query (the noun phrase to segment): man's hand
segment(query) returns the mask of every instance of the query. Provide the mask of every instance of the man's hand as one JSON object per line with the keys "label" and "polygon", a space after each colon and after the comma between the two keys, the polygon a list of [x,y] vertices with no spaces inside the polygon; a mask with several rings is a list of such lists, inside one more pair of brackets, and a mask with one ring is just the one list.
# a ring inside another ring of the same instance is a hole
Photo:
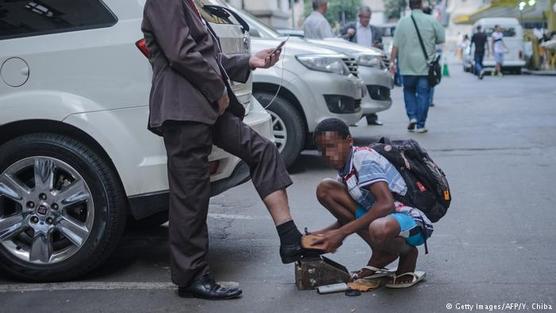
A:
{"label": "man's hand", "polygon": [[389,69],[392,76],[394,76],[395,75],[397,70],[396,65],[394,62],[390,64],[390,69]]}
{"label": "man's hand", "polygon": [[272,53],[274,49],[264,49],[251,56],[249,60],[249,64],[252,69],[261,68],[269,68],[275,65],[278,61],[281,53],[281,48],[273,53]]}
{"label": "man's hand", "polygon": [[354,36],[356,32],[357,31],[353,28],[348,28],[347,31],[348,38],[349,36],[350,38]]}
{"label": "man's hand", "polygon": [[313,242],[313,245],[318,246],[322,246],[324,251],[329,252],[335,252],[342,244],[346,236],[344,235],[342,231],[338,230],[332,230],[318,236],[321,238]]}
{"label": "man's hand", "polygon": [[221,115],[223,114],[228,107],[230,102],[229,96],[226,92],[217,102],[218,106],[218,114]]}

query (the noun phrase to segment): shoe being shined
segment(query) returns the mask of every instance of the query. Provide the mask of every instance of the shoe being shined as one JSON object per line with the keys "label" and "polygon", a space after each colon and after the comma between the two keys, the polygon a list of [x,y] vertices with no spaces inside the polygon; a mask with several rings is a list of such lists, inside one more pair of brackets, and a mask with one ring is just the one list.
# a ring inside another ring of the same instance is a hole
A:
{"label": "shoe being shined", "polygon": [[307,249],[302,247],[301,242],[301,238],[300,241],[294,244],[285,245],[281,245],[279,251],[281,259],[283,264],[287,264],[299,261],[303,258],[312,257],[317,257],[326,252],[321,250],[315,249]]}
{"label": "shoe being shined", "polygon": [[242,293],[242,290],[238,288],[226,288],[219,285],[213,278],[210,273],[208,273],[195,280],[188,286],[180,286],[177,292],[179,297],[190,298],[192,297],[210,300],[222,300],[235,299],[240,297]]}
{"label": "shoe being shined", "polygon": [[296,242],[298,243],[290,244],[282,244],[280,247],[279,253],[283,264],[287,264],[295,262],[300,260],[303,256],[303,250],[305,250],[301,247],[300,242]]}

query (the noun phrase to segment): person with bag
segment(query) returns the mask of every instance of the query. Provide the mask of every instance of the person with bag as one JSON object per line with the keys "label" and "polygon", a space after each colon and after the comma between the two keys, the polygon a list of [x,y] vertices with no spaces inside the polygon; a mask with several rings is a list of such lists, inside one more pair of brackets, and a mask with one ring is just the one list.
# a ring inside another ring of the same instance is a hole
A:
{"label": "person with bag", "polygon": [[[422,12],[422,0],[409,0],[411,14],[401,19],[397,25],[390,60],[398,60],[404,88],[404,98],[409,124],[407,128],[410,132],[424,133],[428,131],[425,126],[429,108],[431,88],[438,84],[441,78],[441,70],[439,59],[435,52],[437,44],[445,43],[445,32],[443,27],[431,16]],[[396,74],[396,62],[391,62],[390,69],[392,74]]]}
{"label": "person with bag", "polygon": [[[444,204],[444,210],[435,207],[436,197],[430,197],[415,190],[414,185],[423,190],[429,186],[420,176],[413,176],[412,183],[407,183],[399,169],[378,151],[403,151],[394,142],[390,148],[355,147],[348,127],[342,120],[330,118],[318,123],[314,133],[315,143],[327,163],[338,171],[337,180],[327,179],[319,184],[316,191],[317,199],[337,220],[334,224],[309,234],[313,239],[311,247],[327,252],[333,252],[339,248],[347,236],[357,233],[373,250],[367,265],[353,274],[353,279],[368,279],[389,276],[386,288],[407,288],[413,286],[425,278],[425,272],[415,270],[418,256],[417,246],[424,245],[428,253],[426,242],[433,232],[432,222],[424,211],[426,207],[418,208],[409,204],[412,199],[427,206],[432,219],[439,220],[446,212],[447,208]],[[385,267],[399,258],[398,269],[394,272]],[[404,150],[409,153],[415,149]]]}

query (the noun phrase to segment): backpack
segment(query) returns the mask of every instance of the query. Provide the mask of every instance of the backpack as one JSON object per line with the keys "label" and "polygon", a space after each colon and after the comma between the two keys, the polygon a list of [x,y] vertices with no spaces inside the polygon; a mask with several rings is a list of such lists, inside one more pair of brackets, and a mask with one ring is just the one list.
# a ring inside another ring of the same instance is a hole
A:
{"label": "backpack", "polygon": [[405,196],[395,194],[393,198],[405,204],[419,209],[434,223],[441,219],[446,213],[451,201],[451,194],[448,182],[444,173],[435,163],[424,149],[414,139],[392,141],[388,138],[383,137],[376,143],[369,146],[388,160],[399,172],[405,181],[408,189]]}

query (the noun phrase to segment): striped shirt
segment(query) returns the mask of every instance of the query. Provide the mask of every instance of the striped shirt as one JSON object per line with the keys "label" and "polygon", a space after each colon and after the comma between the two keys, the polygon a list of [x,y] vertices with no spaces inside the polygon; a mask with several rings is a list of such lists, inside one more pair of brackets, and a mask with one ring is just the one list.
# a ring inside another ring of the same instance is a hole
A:
{"label": "striped shirt", "polygon": [[379,181],[386,182],[391,192],[404,196],[407,192],[407,186],[403,178],[395,167],[385,158],[377,152],[368,147],[353,147],[351,154],[344,167],[338,173],[338,180],[345,184],[352,198],[365,209],[369,209],[373,204],[375,200],[369,189],[369,186]]}

